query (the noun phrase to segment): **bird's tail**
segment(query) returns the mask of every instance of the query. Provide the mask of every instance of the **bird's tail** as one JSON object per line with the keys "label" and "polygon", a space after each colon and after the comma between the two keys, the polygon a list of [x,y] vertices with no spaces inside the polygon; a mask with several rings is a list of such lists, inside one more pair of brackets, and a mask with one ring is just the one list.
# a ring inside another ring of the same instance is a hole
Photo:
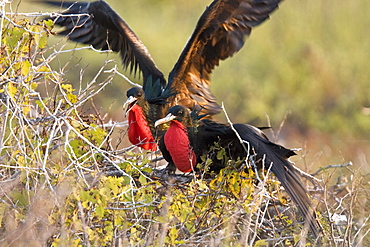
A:
{"label": "bird's tail", "polygon": [[300,179],[298,174],[294,170],[294,169],[288,160],[283,159],[279,157],[269,158],[272,163],[271,170],[276,176],[279,180],[286,191],[296,205],[306,221],[306,225],[308,225],[311,231],[315,238],[319,237],[320,226],[316,219],[316,216],[314,208],[305,188],[302,183]]}
{"label": "bird's tail", "polygon": [[305,219],[313,235],[317,238],[321,228],[319,224],[316,220],[316,215],[310,199],[304,186],[290,161],[285,158],[291,155],[283,155],[287,149],[268,140],[266,136],[258,129],[250,125],[238,124],[234,124],[234,127],[243,141],[248,142],[250,146],[249,148],[254,150],[258,157],[265,159],[265,165],[271,165],[271,172],[273,172],[294,202]]}

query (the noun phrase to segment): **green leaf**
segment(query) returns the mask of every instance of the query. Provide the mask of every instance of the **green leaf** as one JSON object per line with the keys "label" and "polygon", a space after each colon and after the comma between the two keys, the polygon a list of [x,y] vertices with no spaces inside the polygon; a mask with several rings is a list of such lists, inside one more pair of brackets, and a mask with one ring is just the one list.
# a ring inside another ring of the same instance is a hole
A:
{"label": "green leaf", "polygon": [[139,181],[142,185],[143,185],[147,183],[147,180],[145,176],[141,175],[140,174]]}
{"label": "green leaf", "polygon": [[47,27],[51,29],[54,25],[54,24],[53,20],[49,19],[47,20],[43,20],[43,24]]}
{"label": "green leaf", "polygon": [[26,60],[22,62],[21,67],[21,73],[23,76],[27,76],[29,74],[30,70],[30,69],[32,65],[28,60]]}
{"label": "green leaf", "polygon": [[[29,202],[28,192],[25,190],[20,191],[22,192],[16,191],[12,191],[11,195],[13,199],[13,201],[15,201],[18,206],[28,206]],[[31,190],[31,194],[33,194],[32,192]]]}
{"label": "green leaf", "polygon": [[95,213],[96,211],[97,216],[102,217],[104,217],[105,211],[105,205],[98,205],[96,208]]}
{"label": "green leaf", "polygon": [[17,92],[17,88],[14,86],[12,85],[14,84],[9,82],[8,84],[7,91],[10,96],[10,97],[14,99]]}
{"label": "green leaf", "polygon": [[71,93],[76,90],[72,88],[74,87],[70,84],[61,84],[62,89],[64,89],[67,93]]}
{"label": "green leaf", "polygon": [[168,235],[170,239],[170,243],[172,244],[175,244],[176,239],[178,236],[178,229],[176,227],[172,227],[169,232]]}
{"label": "green leaf", "polygon": [[39,100],[36,100],[35,103],[41,110],[42,112],[44,109],[44,104],[41,104],[43,103]]}
{"label": "green leaf", "polygon": [[10,51],[14,49],[17,45],[20,40],[20,39],[25,31],[22,29],[16,27],[12,29],[11,29],[9,34],[5,39],[5,44],[8,48]]}
{"label": "green leaf", "polygon": [[263,240],[259,240],[255,242],[254,247],[258,247],[262,246],[266,247],[264,246],[269,246],[268,242],[266,240],[262,239]]}
{"label": "green leaf", "polygon": [[223,148],[217,152],[217,158],[218,160],[222,160],[226,155],[226,152],[224,148]]}

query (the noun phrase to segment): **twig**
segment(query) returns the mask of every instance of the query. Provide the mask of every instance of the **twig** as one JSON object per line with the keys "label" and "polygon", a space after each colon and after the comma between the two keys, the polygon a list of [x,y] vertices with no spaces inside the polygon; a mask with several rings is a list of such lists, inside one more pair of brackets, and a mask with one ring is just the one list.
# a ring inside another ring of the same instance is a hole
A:
{"label": "twig", "polygon": [[351,161],[349,162],[345,164],[344,164],[328,165],[328,166],[318,169],[317,171],[311,174],[311,176],[315,176],[319,174],[322,171],[332,168],[341,168],[351,166],[354,164]]}
{"label": "twig", "polygon": [[107,123],[104,123],[100,125],[98,125],[98,127],[103,128],[123,128],[128,127],[128,122],[126,119],[125,121],[119,122],[111,121]]}
{"label": "twig", "polygon": [[310,174],[305,172],[299,168],[297,166],[293,165],[293,168],[300,173],[300,175],[307,178],[311,180],[315,180],[317,182],[321,183],[322,181],[322,180],[317,178]]}
{"label": "twig", "polygon": [[127,77],[118,71],[116,65],[115,67],[109,70],[104,71],[104,73],[111,73],[113,72],[118,75],[125,79],[128,83],[134,86],[139,87],[141,88],[142,86],[138,84],[133,82]]}
{"label": "twig", "polygon": [[[222,105],[221,107],[226,117],[227,121],[230,125],[231,129],[233,130],[237,137],[239,141],[243,147],[248,156],[249,156],[250,150],[250,146],[249,142],[246,141],[242,139],[238,132],[237,131],[234,127],[233,124],[230,119],[228,115],[224,106],[224,104],[222,101]],[[248,148],[246,148],[244,144],[246,143],[248,146]],[[247,159],[249,157],[245,158]]]}

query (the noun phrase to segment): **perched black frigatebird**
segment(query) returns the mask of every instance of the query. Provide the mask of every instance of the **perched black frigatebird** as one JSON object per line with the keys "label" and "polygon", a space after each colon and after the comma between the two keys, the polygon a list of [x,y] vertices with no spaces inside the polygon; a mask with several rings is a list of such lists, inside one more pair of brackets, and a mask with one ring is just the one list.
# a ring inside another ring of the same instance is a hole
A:
{"label": "perched black frigatebird", "polygon": [[184,48],[176,64],[170,73],[167,85],[163,74],[156,66],[146,47],[120,16],[104,1],[84,2],[60,2],[48,1],[48,3],[68,9],[59,16],[48,18],[54,20],[55,24],[66,28],[59,34],[68,36],[69,40],[92,45],[95,49],[110,50],[120,53],[124,67],[129,68],[131,73],[141,72],[143,76],[143,88],[134,88],[127,91],[128,119],[130,127],[128,134],[129,139],[132,143],[149,150],[156,150],[155,136],[161,137],[155,133],[154,123],[156,120],[164,117],[170,107],[179,104],[191,109],[197,108],[202,113],[211,116],[220,112],[220,108],[210,90],[210,76],[214,67],[218,65],[220,61],[232,56],[242,48],[246,39],[251,32],[252,28],[262,23],[278,6],[281,0],[215,0],[206,9],[200,18],[193,33]]}
{"label": "perched black frigatebird", "polygon": [[291,156],[296,154],[293,151],[285,148],[268,140],[261,130],[253,126],[245,124],[233,124],[233,126],[223,124],[207,119],[200,120],[195,116],[192,117],[187,108],[179,105],[170,108],[169,113],[166,117],[156,121],[156,126],[170,121],[170,126],[160,140],[159,147],[165,159],[169,162],[169,166],[176,166],[180,171],[189,172],[196,169],[196,164],[203,164],[201,157],[206,154],[212,161],[209,167],[210,170],[217,172],[226,167],[227,161],[218,157],[216,153],[210,152],[211,148],[217,143],[220,147],[224,148],[229,159],[236,160],[241,159],[245,159],[250,155],[256,155],[265,166],[257,166],[262,167],[274,173],[293,201],[297,206],[300,212],[307,221],[314,236],[318,236],[320,227],[316,220],[314,211],[306,190],[301,181],[292,163],[287,159]]}

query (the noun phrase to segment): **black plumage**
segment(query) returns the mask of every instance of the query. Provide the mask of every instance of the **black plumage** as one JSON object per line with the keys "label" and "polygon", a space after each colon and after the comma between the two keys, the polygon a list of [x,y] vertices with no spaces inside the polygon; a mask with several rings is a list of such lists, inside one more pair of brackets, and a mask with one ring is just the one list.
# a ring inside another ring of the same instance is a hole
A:
{"label": "black plumage", "polygon": [[[263,167],[268,170],[274,173],[296,205],[301,213],[309,224],[311,230],[314,236],[318,236],[320,227],[316,221],[311,201],[308,196],[307,192],[291,162],[287,159],[291,156],[295,154],[293,151],[285,148],[268,140],[261,130],[253,126],[246,124],[233,124],[232,126],[219,123],[206,119],[200,120],[196,117],[192,117],[188,110],[182,106],[175,106],[169,109],[169,114],[164,118],[157,121],[156,125],[171,121],[170,128],[161,139],[159,147],[164,157],[169,163],[170,166],[175,166],[181,170],[189,170],[188,167],[180,167],[176,162],[176,157],[180,152],[185,153],[189,153],[194,152],[198,164],[203,162],[201,157],[206,154],[212,161],[209,170],[217,172],[226,166],[227,160],[219,159],[215,153],[209,152],[216,143],[221,147],[225,148],[228,159],[236,160],[241,159],[245,159],[251,155],[256,155],[259,164],[259,168]],[[179,143],[184,142],[184,136],[188,137],[188,149],[179,147]],[[176,135],[181,131],[181,126],[185,127],[185,135],[181,137]],[[181,166],[190,164],[180,160]],[[179,128],[179,131],[175,131],[171,128]],[[193,162],[192,168],[196,169]]]}

